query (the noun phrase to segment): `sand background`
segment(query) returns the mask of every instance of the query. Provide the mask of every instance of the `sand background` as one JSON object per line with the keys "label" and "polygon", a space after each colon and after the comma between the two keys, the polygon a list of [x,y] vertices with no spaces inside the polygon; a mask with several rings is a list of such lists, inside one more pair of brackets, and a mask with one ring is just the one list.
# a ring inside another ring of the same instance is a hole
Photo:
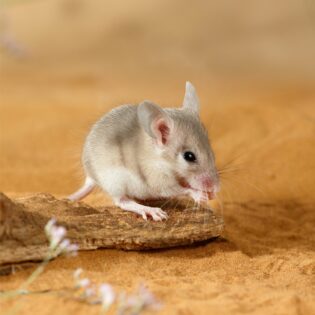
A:
{"label": "sand background", "polygon": [[[17,56],[2,48],[0,58],[0,188],[10,196],[23,196],[37,192],[47,192],[62,197],[72,192],[81,184],[80,151],[89,127],[99,116],[119,104],[150,99],[164,106],[179,106],[182,102],[185,80],[191,80],[196,87],[202,104],[202,119],[209,129],[219,168],[231,162],[231,172],[222,177],[222,191],[220,195],[226,228],[222,239],[202,246],[149,252],[129,252],[106,250],[80,253],[78,257],[69,259],[56,259],[34,285],[32,289],[59,288],[71,285],[73,270],[82,266],[87,276],[99,283],[108,281],[118,289],[132,290],[143,281],[165,305],[159,314],[315,314],[315,308],[315,88],[315,39],[314,1],[245,1],[232,3],[227,1],[196,1],[193,6],[189,1],[135,1],[131,4],[120,1],[59,1],[4,2],[0,35],[16,40],[21,47],[22,56]],[[20,314],[97,314],[100,309],[48,295],[22,297]],[[0,288],[16,288],[31,271],[25,270],[0,279]],[[98,205],[111,202],[104,194],[96,193],[86,199],[89,204]],[[0,307],[1,313],[9,304]]]}

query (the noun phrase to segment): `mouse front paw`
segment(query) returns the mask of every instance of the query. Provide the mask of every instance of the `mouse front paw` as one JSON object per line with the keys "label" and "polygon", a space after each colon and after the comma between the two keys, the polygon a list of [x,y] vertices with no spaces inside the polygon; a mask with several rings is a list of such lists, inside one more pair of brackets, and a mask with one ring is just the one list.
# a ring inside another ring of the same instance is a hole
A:
{"label": "mouse front paw", "polygon": [[142,205],[129,198],[125,197],[126,198],[120,198],[116,200],[115,204],[124,210],[133,212],[138,214],[142,216],[144,220],[147,220],[147,216],[151,216],[154,221],[161,221],[164,219],[166,220],[168,217],[167,213],[160,208],[156,207],[151,207]]}
{"label": "mouse front paw", "polygon": [[201,191],[195,190],[190,190],[189,192],[189,196],[198,204],[202,203],[206,203],[209,199],[207,193]]}
{"label": "mouse front paw", "polygon": [[158,208],[146,207],[146,208],[142,210],[140,214],[142,215],[143,219],[147,220],[147,215],[151,216],[154,221],[161,221],[164,219],[166,220],[168,217],[167,213],[160,208]]}

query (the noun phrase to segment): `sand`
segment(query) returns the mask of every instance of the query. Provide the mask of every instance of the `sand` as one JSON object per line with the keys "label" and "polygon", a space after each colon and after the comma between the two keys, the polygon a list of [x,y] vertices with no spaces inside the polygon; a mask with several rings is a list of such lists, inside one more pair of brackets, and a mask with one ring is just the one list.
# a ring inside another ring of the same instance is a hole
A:
{"label": "sand", "polygon": [[[76,258],[59,258],[50,263],[42,276],[30,287],[35,290],[64,288],[72,285],[72,272],[79,267],[83,268],[86,275],[98,283],[109,282],[116,288],[131,292],[143,281],[163,304],[161,315],[220,314],[315,314],[315,93],[313,77],[305,73],[310,64],[303,67],[305,76],[300,77],[301,68],[279,78],[243,76],[239,79],[224,71],[210,73],[209,69],[198,61],[198,55],[194,50],[190,53],[197,58],[190,65],[171,50],[159,55],[163,62],[136,57],[134,45],[128,60],[123,53],[117,55],[121,42],[112,45],[111,38],[121,30],[116,28],[107,38],[109,49],[97,46],[98,51],[106,51],[106,58],[79,49],[75,59],[60,56],[71,55],[70,45],[63,45],[59,56],[52,53],[54,45],[45,48],[38,44],[40,31],[29,32],[17,23],[16,32],[30,41],[30,47],[35,52],[37,59],[16,60],[12,57],[1,57],[0,97],[0,186],[2,191],[12,197],[28,195],[37,192],[48,192],[62,198],[75,190],[81,183],[80,153],[84,139],[90,125],[102,114],[119,104],[150,99],[164,106],[179,106],[182,100],[185,79],[189,79],[196,85],[202,104],[201,118],[209,130],[219,168],[231,162],[230,171],[223,176],[220,197],[226,227],[221,239],[203,245],[159,251],[141,252],[127,252],[115,250],[100,250],[80,253]],[[98,314],[98,306],[89,306],[48,294],[21,297],[19,314]],[[26,269],[9,276],[0,277],[0,289],[15,289],[33,270]],[[98,205],[110,202],[109,198],[98,191],[85,200],[89,204]],[[14,18],[22,15],[18,8],[11,13]],[[149,47],[151,43],[147,38],[140,47]],[[13,303],[4,303],[1,307],[2,312]],[[60,41],[68,36],[62,33]],[[294,78],[294,73],[299,73],[299,77]]]}
{"label": "sand", "polygon": [[[252,104],[241,105],[241,92],[237,102],[221,100],[220,105],[210,106],[215,101],[201,85],[200,93],[204,106],[202,113],[203,122],[211,128],[211,136],[219,166],[239,156],[234,164],[237,171],[226,174],[226,178],[222,180],[222,198],[226,227],[223,238],[207,245],[152,252],[127,252],[111,250],[102,250],[80,253],[78,257],[69,259],[60,258],[52,262],[37,282],[32,285],[33,290],[71,286],[73,269],[82,267],[88,276],[97,282],[108,281],[119,289],[132,290],[141,282],[145,282],[164,305],[161,314],[242,314],[315,314],[315,244],[314,179],[315,167],[314,125],[315,111],[311,104],[314,97],[305,102],[288,102],[290,95],[276,95],[270,100],[259,100],[260,94],[251,95]],[[66,101],[59,100],[54,87],[44,85],[38,90],[33,87],[18,93],[5,93],[1,108],[1,189],[11,196],[27,195],[36,192],[50,192],[61,197],[75,190],[80,184],[79,154],[84,136],[90,123],[117,102],[122,94],[135,99],[138,92],[126,87],[106,102],[97,103],[94,89],[87,88],[82,92],[81,87],[66,87],[60,91]],[[63,300],[57,297],[40,295],[21,298],[22,309],[18,314],[70,314],[98,313],[98,308]],[[1,288],[15,288],[26,278],[30,269],[0,279]],[[154,88],[152,99],[165,99],[165,103],[174,96],[179,104],[181,98],[175,93],[170,97],[160,85]],[[86,199],[91,204],[110,202],[100,192]],[[7,85],[7,92],[15,86]],[[135,85],[135,90],[145,89]]]}

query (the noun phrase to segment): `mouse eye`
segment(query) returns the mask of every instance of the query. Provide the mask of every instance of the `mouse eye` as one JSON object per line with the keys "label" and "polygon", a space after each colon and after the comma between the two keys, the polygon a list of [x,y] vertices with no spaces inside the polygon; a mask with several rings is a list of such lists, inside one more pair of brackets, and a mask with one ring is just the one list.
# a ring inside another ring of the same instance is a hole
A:
{"label": "mouse eye", "polygon": [[184,152],[183,156],[186,161],[190,162],[194,162],[196,161],[196,157],[194,153],[190,151],[185,151],[187,152]]}

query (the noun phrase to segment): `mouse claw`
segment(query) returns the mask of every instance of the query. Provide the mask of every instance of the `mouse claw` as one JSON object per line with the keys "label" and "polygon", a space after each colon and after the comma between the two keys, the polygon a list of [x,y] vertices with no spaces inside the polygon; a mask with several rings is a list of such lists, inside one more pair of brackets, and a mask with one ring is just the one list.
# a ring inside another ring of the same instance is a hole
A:
{"label": "mouse claw", "polygon": [[142,217],[146,222],[147,220],[147,216],[145,212],[142,213]]}
{"label": "mouse claw", "polygon": [[168,220],[168,216],[167,213],[163,211],[163,212],[160,213],[161,218],[166,220],[167,218]]}
{"label": "mouse claw", "polygon": [[147,214],[149,214],[155,222],[156,221],[162,221],[164,218],[165,220],[167,219],[167,215],[162,209],[158,208],[148,208],[147,210]]}
{"label": "mouse claw", "polygon": [[166,212],[164,212],[161,208],[155,207],[157,208],[151,207],[150,207],[139,204],[132,200],[124,198],[119,198],[121,199],[117,199],[115,204],[121,208],[122,209],[129,211],[134,212],[142,216],[142,218],[146,221],[148,220],[147,215],[151,216],[154,221],[161,221],[164,219],[166,220],[168,217]]}
{"label": "mouse claw", "polygon": [[162,218],[158,216],[153,214],[152,217],[154,221],[162,221]]}
{"label": "mouse claw", "polygon": [[162,221],[164,219],[166,220],[168,217],[167,213],[162,210],[163,209],[157,208],[157,213],[155,214],[157,214],[159,219],[157,220]]}

